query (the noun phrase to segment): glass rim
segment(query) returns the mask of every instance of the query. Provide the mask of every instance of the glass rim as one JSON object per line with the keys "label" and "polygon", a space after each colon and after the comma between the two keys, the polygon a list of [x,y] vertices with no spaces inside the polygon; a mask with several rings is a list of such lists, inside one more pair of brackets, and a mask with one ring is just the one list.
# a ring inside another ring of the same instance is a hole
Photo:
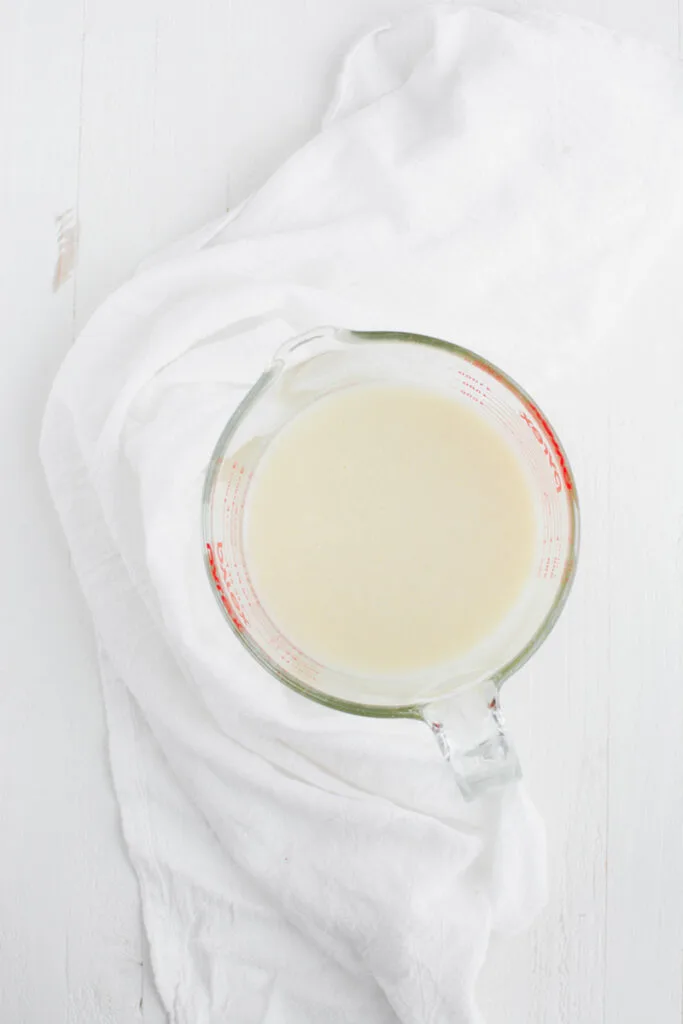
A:
{"label": "glass rim", "polygon": [[[548,419],[526,390],[504,371],[484,357],[456,343],[418,333],[386,331],[363,331],[325,326],[310,330],[286,343],[295,347],[322,334],[332,332],[362,342],[392,342],[424,345],[456,355],[492,376],[530,409],[538,426],[560,459],[564,473],[565,491],[569,514],[569,541],[560,586],[542,622],[519,652],[499,669],[481,680],[455,686],[442,694],[405,704],[391,705],[376,705],[340,698],[309,686],[276,663],[242,626],[238,627],[221,601],[215,586],[211,552],[213,539],[211,527],[212,501],[225,450],[240,423],[273,378],[278,361],[277,352],[273,361],[257,379],[228,420],[213,449],[205,476],[202,494],[202,524],[203,558],[210,587],[224,617],[234,634],[255,660],[280,682],[301,695],[326,707],[363,717],[423,719],[423,709],[436,701],[447,700],[457,693],[491,681],[499,691],[507,679],[519,670],[542,645],[553,629],[566,603],[576,575],[580,534],[580,509],[574,475],[567,455]],[[566,487],[567,473],[572,486]]]}

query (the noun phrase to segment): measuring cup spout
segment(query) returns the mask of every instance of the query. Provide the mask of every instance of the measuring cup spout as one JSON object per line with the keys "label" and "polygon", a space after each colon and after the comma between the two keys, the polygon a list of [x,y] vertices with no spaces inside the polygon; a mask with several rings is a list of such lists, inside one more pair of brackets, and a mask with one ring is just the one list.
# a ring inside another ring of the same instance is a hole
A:
{"label": "measuring cup spout", "polygon": [[498,688],[491,680],[464,688],[461,692],[427,705],[422,711],[423,718],[434,734],[442,754],[450,763],[455,773],[457,782],[465,799],[472,800],[486,790],[518,780],[521,776],[520,765],[513,747],[504,730],[504,720],[500,709]]}
{"label": "measuring cup spout", "polygon": [[349,335],[347,331],[330,326],[322,326],[313,329],[302,335],[298,335],[281,344],[274,356],[273,362],[290,365],[304,359],[309,359],[313,356],[337,347],[342,347]]}

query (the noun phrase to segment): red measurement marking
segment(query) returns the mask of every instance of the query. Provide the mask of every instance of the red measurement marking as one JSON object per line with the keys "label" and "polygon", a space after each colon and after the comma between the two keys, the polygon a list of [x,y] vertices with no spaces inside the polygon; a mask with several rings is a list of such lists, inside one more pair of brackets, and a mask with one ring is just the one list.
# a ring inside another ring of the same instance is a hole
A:
{"label": "red measurement marking", "polygon": [[[526,413],[522,412],[520,415],[522,420],[528,424],[537,441],[542,447],[548,459],[551,468],[553,472],[556,492],[560,493],[562,489],[562,478],[559,473],[557,464],[551,451],[545,441],[543,435],[534,422]],[[560,452],[561,465],[564,471],[565,481],[569,490],[572,486],[571,479]]]}
{"label": "red measurement marking", "polygon": [[490,389],[486,383],[476,376],[464,370],[458,370],[458,374],[465,379],[484,391],[489,391]]}
{"label": "red measurement marking", "polygon": [[[550,552],[546,554],[547,548],[541,558],[537,574],[538,578],[546,580],[551,580],[556,579],[562,564],[562,545],[551,542]],[[555,552],[553,554],[553,547]]]}
{"label": "red measurement marking", "polygon": [[[571,491],[573,487],[573,481],[561,448],[550,426],[533,403],[527,402],[527,407],[543,428],[558,459],[566,488]],[[536,437],[543,446],[552,467],[557,475],[557,467],[542,436],[533,422],[526,414],[522,413],[521,418],[530,426]],[[562,489],[556,482],[556,487],[558,492]]]}
{"label": "red measurement marking", "polygon": [[[525,403],[530,412],[534,415],[543,428],[550,441],[552,447],[559,462],[562,476],[567,490],[572,491],[574,486],[572,477],[558,442],[551,428],[538,409],[530,400]],[[508,390],[513,390],[508,380],[491,365],[485,364],[478,360],[472,360],[472,364],[500,383]],[[521,413],[523,419],[530,425],[536,437],[544,447],[546,452],[549,456],[553,469],[557,473],[557,466],[550,456],[549,451],[542,437],[531,420]],[[556,486],[559,493],[561,489],[561,478],[560,487]]]}
{"label": "red measurement marking", "polygon": [[462,378],[460,391],[464,396],[469,398],[477,404],[484,405],[487,398],[489,397],[487,393],[490,389],[487,384],[471,374],[459,369],[458,374]]}
{"label": "red measurement marking", "polygon": [[481,371],[506,387],[506,389],[510,390],[510,384],[508,380],[490,364],[485,364],[478,360],[475,359],[471,361],[472,365],[478,367]]}
{"label": "red measurement marking", "polygon": [[[214,584],[222,604],[231,620],[239,631],[243,631],[245,627],[245,623],[240,615],[241,610],[234,598],[234,595],[230,594],[226,579],[226,585],[224,588],[219,572],[219,568],[211,544],[206,544],[210,569]],[[222,560],[222,545],[219,545],[220,551],[220,557]]]}

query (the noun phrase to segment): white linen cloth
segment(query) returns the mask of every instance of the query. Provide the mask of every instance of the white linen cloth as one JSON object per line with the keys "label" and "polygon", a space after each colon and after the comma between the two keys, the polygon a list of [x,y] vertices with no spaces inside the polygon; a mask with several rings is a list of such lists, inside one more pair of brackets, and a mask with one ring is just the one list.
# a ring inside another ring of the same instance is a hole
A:
{"label": "white linen cloth", "polygon": [[205,467],[224,422],[280,342],[317,324],[411,330],[457,340],[496,360],[529,387],[593,351],[649,265],[681,204],[683,97],[679,68],[656,53],[585,24],[540,16],[515,18],[443,5],[421,11],[362,40],[348,57],[324,128],[237,211],[151,261],[101,307],[79,338],[56,379],[45,416],[41,455],[100,643],[113,772],[127,844],[139,879],[157,986],[174,1024],[396,1024],[469,1024],[479,1020],[473,989],[492,929],[524,928],[544,900],[543,830],[521,787],[513,786],[465,806],[428,730],[412,723],[356,719],[318,706],[286,690],[251,662],[222,619],[203,572],[199,508]]}

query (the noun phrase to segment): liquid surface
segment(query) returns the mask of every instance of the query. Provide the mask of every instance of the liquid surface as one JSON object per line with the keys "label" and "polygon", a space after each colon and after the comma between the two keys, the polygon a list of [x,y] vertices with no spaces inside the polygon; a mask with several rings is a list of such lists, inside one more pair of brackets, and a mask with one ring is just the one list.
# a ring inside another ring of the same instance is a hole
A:
{"label": "liquid surface", "polygon": [[361,386],[323,398],[287,424],[275,437],[261,460],[249,490],[245,534],[247,565],[260,602],[276,625],[300,650],[330,667],[361,673],[386,674],[405,673],[455,659],[496,629],[517,599],[532,569],[536,524],[529,483],[516,455],[499,433],[470,408],[439,394],[406,386]]}

